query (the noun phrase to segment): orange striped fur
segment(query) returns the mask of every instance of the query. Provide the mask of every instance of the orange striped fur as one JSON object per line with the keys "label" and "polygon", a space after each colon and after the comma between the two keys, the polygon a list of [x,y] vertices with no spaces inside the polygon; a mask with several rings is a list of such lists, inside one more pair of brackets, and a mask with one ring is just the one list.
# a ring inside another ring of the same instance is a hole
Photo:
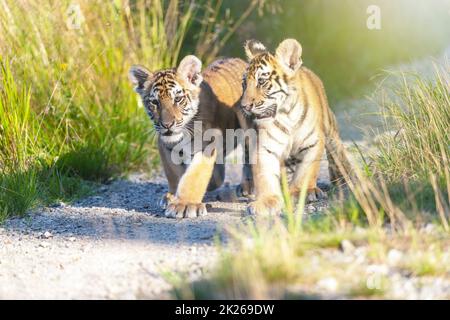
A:
{"label": "orange striped fur", "polygon": [[[335,117],[329,107],[324,87],[320,79],[310,70],[303,66],[301,57],[302,49],[299,43],[293,39],[287,39],[281,43],[273,55],[258,41],[248,41],[244,47],[250,62],[243,81],[244,92],[241,103],[243,112],[254,121],[258,132],[258,144],[257,161],[252,167],[255,187],[256,201],[250,204],[249,209],[250,213],[258,213],[273,214],[281,211],[281,193],[280,182],[281,168],[285,167],[293,172],[290,190],[294,197],[298,195],[302,187],[306,184],[309,201],[314,201],[327,195],[316,186],[322,156],[326,148],[329,164],[330,179],[335,182],[343,177],[340,169],[350,170],[351,166],[344,152]],[[338,169],[337,162],[341,165]]]}
{"label": "orange striped fur", "polygon": [[[187,136],[192,140],[197,134],[201,136],[204,131],[211,128],[220,130],[225,137],[225,129],[246,128],[249,122],[243,117],[238,108],[240,99],[242,95],[242,77],[247,65],[244,61],[237,59],[221,59],[214,62],[201,73],[201,61],[194,56],[187,56],[182,60],[177,68],[162,70],[153,73],[141,66],[134,66],[130,69],[129,76],[137,91],[140,95],[146,110],[153,122],[155,130],[158,134],[158,146],[162,163],[169,185],[169,192],[162,200],[166,216],[177,218],[201,216],[206,213],[206,208],[202,201],[206,190],[213,190],[221,186],[224,180],[225,170],[224,164],[216,163],[216,153],[209,155],[205,154],[205,145],[201,146],[203,150],[191,150],[192,161],[188,164],[177,164],[172,161],[171,154],[173,148]],[[251,188],[251,171],[249,166],[244,166],[242,188]],[[201,121],[202,132],[194,131],[194,121]],[[225,150],[226,154],[232,150]]]}

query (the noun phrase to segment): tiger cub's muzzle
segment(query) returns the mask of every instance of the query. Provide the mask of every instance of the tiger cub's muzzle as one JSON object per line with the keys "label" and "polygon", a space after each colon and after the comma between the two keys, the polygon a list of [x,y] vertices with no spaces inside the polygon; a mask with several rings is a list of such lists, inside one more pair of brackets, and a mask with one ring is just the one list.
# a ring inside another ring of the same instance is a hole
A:
{"label": "tiger cub's muzzle", "polygon": [[242,109],[247,116],[251,116],[258,120],[261,120],[275,117],[277,110],[277,104],[274,104],[267,106],[264,105],[264,102],[261,102],[257,104],[254,103],[242,104]]}

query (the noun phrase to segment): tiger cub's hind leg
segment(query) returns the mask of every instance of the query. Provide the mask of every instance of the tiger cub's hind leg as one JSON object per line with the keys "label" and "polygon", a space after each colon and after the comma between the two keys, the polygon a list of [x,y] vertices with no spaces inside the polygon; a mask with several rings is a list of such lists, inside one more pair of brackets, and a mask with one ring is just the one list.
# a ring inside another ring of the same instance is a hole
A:
{"label": "tiger cub's hind leg", "polygon": [[[250,137],[246,137],[241,145],[243,149],[244,162],[242,169],[242,176],[241,183],[237,187],[235,191],[238,197],[248,197],[254,195],[254,186],[252,169],[250,153],[251,151],[250,149],[254,147],[254,142],[256,141],[256,137],[252,138]],[[241,128],[245,131],[249,130],[253,130],[253,132],[256,132],[253,124],[251,120],[243,115],[240,109],[237,113],[239,123]]]}
{"label": "tiger cub's hind leg", "polygon": [[213,173],[208,185],[207,190],[208,191],[212,191],[218,189],[223,184],[225,177],[225,165],[216,163],[213,169]]}
{"label": "tiger cub's hind leg", "polygon": [[240,197],[251,197],[254,193],[254,187],[252,171],[251,165],[246,163],[243,166],[241,183],[237,186],[236,194]]}
{"label": "tiger cub's hind leg", "polygon": [[253,179],[252,166],[250,162],[249,148],[247,144],[245,147],[244,154],[244,163],[242,169],[242,176],[241,183],[237,186],[236,191],[236,195],[239,197],[249,197],[253,195],[254,193],[254,183]]}

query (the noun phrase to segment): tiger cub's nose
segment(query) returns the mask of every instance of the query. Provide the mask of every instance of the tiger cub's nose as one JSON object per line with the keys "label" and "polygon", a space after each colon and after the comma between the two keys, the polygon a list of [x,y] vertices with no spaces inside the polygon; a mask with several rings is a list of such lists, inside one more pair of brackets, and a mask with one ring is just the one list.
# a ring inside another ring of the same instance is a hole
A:
{"label": "tiger cub's nose", "polygon": [[175,125],[175,120],[174,120],[170,122],[163,122],[161,123],[162,127],[169,130],[170,129]]}

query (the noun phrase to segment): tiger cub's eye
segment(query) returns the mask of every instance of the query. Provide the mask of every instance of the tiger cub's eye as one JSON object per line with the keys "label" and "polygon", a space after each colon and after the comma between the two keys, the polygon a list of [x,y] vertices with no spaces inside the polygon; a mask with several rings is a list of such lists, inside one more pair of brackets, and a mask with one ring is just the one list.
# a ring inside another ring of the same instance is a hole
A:
{"label": "tiger cub's eye", "polygon": [[260,85],[264,85],[267,81],[268,79],[263,78],[259,78],[258,80],[258,84]]}
{"label": "tiger cub's eye", "polygon": [[261,73],[259,79],[258,78],[258,83],[259,85],[263,85],[268,81],[269,73],[270,72],[263,72],[265,73]]}
{"label": "tiger cub's eye", "polygon": [[175,102],[176,103],[182,102],[181,101],[183,97],[181,96],[176,96],[174,100]]}
{"label": "tiger cub's eye", "polygon": [[148,97],[147,99],[146,97],[146,101],[153,106],[158,106],[159,101],[157,99]]}

